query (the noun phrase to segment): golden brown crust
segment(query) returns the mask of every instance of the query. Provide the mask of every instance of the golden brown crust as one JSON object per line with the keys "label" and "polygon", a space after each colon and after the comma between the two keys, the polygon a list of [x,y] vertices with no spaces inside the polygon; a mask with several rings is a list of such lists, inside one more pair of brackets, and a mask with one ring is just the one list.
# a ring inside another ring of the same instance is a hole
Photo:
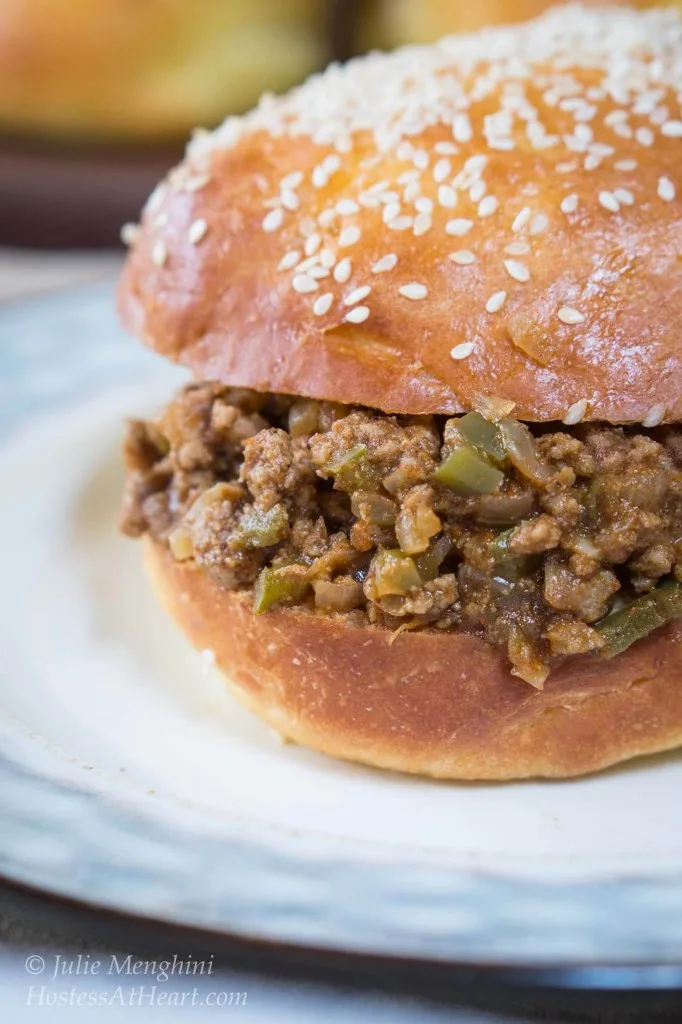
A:
{"label": "golden brown crust", "polygon": [[571,659],[555,670],[541,693],[512,676],[498,652],[473,635],[451,632],[406,632],[393,639],[386,629],[347,627],[343,621],[289,608],[254,617],[249,594],[223,590],[191,563],[176,563],[164,547],[145,540],[147,566],[160,599],[197,649],[211,649],[237,698],[287,738],[333,756],[385,768],[444,778],[504,780],[531,777],[569,777],[601,769],[623,760],[676,747],[682,743],[682,624],[663,628],[612,661],[587,656]]}
{"label": "golden brown crust", "polygon": [[[533,23],[474,40],[357,61],[345,72],[338,69],[191,146],[187,160],[155,195],[124,273],[119,303],[125,325],[158,351],[192,368],[198,376],[259,389],[365,404],[390,412],[449,413],[472,407],[481,391],[513,400],[518,418],[560,421],[575,404],[585,417],[623,423],[682,419],[681,121],[674,85],[680,78],[681,20],[671,12],[577,14],[570,19]],[[632,57],[632,38],[639,42],[631,92],[608,95],[605,79]],[[421,99],[416,130],[385,138],[387,126]],[[285,254],[304,250],[311,233],[314,269],[278,268]],[[374,94],[388,98],[365,110],[373,136],[355,126],[352,103]],[[368,285],[372,291],[352,305],[370,310],[364,322],[347,323],[350,293]],[[518,58],[522,70],[514,77],[501,58],[492,64],[480,55],[496,48]],[[425,298],[406,298],[399,289],[416,282],[429,290]],[[389,254],[398,256],[394,269],[373,274],[374,263]],[[439,89],[444,120],[429,126],[428,119]],[[653,55],[663,70],[654,94],[649,70]],[[504,105],[516,106],[510,135],[504,136]],[[338,281],[338,260],[351,259],[349,279]],[[453,359],[451,349],[472,343],[472,352]],[[324,267],[322,253],[330,253],[336,269]],[[413,218],[405,229],[394,229],[404,215]],[[546,42],[552,25],[559,44]]]}
{"label": "golden brown crust", "polygon": [[145,142],[160,138],[181,138],[197,123],[216,123],[228,110],[243,111],[255,103],[264,88],[286,89],[324,62],[324,0],[127,0],[4,0],[0,6],[0,124],[13,130],[62,136],[137,138]]}

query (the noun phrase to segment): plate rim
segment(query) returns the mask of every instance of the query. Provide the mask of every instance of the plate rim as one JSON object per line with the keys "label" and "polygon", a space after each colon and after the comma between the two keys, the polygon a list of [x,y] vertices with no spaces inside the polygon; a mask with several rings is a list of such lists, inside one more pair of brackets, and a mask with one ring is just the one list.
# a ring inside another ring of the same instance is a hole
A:
{"label": "plate rim", "polygon": [[[596,968],[609,965],[682,967],[682,869],[666,877],[648,878],[626,875],[610,880],[535,883],[434,863],[364,861],[326,857],[322,867],[307,855],[301,835],[274,839],[271,827],[232,822],[232,839],[213,850],[214,864],[228,865],[234,877],[218,887],[192,881],[191,867],[201,864],[211,843],[205,836],[180,835],[176,826],[137,813],[137,809],[87,788],[41,776],[0,750],[0,880],[116,913],[140,914],[147,919],[262,942],[278,942],[302,948],[512,969]],[[11,327],[43,331],[39,354],[42,370],[50,359],[64,361],[64,331],[68,331],[73,349],[75,378],[56,390],[47,407],[62,406],[75,387],[134,382],[141,369],[135,344],[113,328],[111,281],[35,296],[0,308],[0,370],[8,372],[15,402],[5,417],[4,428],[18,426],[37,405],[21,384],[30,380],[35,353],[7,344]],[[113,903],[101,895],[110,890],[111,853],[125,848],[132,840],[160,851],[183,842],[182,857],[175,856],[162,878],[139,858],[122,866]],[[27,863],[11,852],[10,836],[17,848],[37,827],[26,815],[30,805],[41,808],[39,824],[51,838],[41,856],[40,843]],[[102,344],[121,346],[114,373],[101,360]],[[289,901],[274,900],[274,879]],[[533,933],[529,942],[527,912],[530,907]],[[621,923],[634,921],[637,928],[623,928]],[[220,912],[211,917],[208,901]],[[245,893],[244,879],[250,879],[251,891]]]}

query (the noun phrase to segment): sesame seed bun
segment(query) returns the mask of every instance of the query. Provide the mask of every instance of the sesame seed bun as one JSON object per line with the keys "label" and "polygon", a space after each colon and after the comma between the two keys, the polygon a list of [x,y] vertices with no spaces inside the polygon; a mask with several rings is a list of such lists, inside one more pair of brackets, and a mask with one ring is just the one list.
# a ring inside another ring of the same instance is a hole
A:
{"label": "sesame seed bun", "polygon": [[571,777],[600,769],[626,759],[682,745],[682,623],[663,628],[613,660],[573,658],[555,670],[541,692],[522,684],[511,675],[502,654],[472,634],[432,630],[405,632],[392,639],[390,631],[372,627],[348,627],[341,618],[320,617],[299,608],[274,610],[266,616],[253,616],[250,594],[224,590],[190,562],[176,562],[164,547],[145,539],[146,565],[160,599],[196,648],[212,650],[233,694],[285,737],[333,756],[380,767],[443,778],[503,780],[532,777]]}
{"label": "sesame seed bun", "polygon": [[247,118],[230,119],[214,133],[195,136],[184,161],[152,195],[128,260],[119,294],[124,324],[162,354],[190,367],[200,377],[265,390],[360,404],[399,413],[453,413],[473,407],[481,393],[511,400],[520,419],[655,424],[682,419],[682,121],[678,96],[682,85],[682,19],[675,11],[587,10],[572,6],[557,9],[536,21],[336,65],[282,99],[267,99]]}
{"label": "sesame seed bun", "polygon": [[254,103],[264,88],[286,89],[324,63],[326,51],[324,10],[319,0],[156,0],[77,0],[4,0],[0,5],[0,124],[5,130],[64,138],[158,140],[183,138],[196,122],[214,124],[229,110],[244,111]]}

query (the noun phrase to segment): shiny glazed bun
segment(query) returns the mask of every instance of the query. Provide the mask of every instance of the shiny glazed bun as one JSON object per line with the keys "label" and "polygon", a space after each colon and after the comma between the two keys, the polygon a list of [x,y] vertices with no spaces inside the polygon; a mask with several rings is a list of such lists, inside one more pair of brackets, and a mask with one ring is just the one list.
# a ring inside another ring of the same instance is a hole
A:
{"label": "shiny glazed bun", "polygon": [[681,144],[682,20],[675,11],[587,10],[572,6],[558,8],[534,22],[365,58],[329,70],[282,99],[266,98],[252,114],[195,137],[184,161],[152,195],[125,271],[119,299],[125,324],[158,351],[192,368],[202,378],[266,390],[362,404],[393,413],[452,413],[476,406],[481,394],[509,400],[518,419],[575,423],[582,419],[653,425],[682,418]]}
{"label": "shiny glazed bun", "polygon": [[624,657],[608,661],[572,660],[557,670],[541,693],[519,683],[509,672],[502,655],[475,635],[456,632],[406,632],[393,643],[391,631],[347,626],[342,621],[294,609],[274,611],[268,616],[253,617],[250,594],[223,590],[190,563],[176,563],[168,551],[150,540],[145,543],[147,568],[160,599],[197,649],[211,649],[235,696],[287,738],[334,756],[386,768],[442,778],[505,780],[530,777],[569,777],[600,769],[624,759],[672,748],[682,743],[682,624],[670,626],[641,642]]}
{"label": "shiny glazed bun", "polygon": [[324,0],[111,0],[4,0],[0,5],[0,125],[9,130],[63,137],[157,139],[182,137],[197,123],[215,123],[229,110],[248,110],[265,88],[281,90],[289,87],[325,62]]}

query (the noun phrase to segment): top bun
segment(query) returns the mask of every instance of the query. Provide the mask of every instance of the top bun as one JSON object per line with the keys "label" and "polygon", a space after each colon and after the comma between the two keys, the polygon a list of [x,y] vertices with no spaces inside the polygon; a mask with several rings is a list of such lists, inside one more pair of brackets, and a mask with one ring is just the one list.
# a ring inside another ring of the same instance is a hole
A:
{"label": "top bun", "polygon": [[682,118],[682,18],[672,10],[586,9],[573,5],[556,9],[534,22],[365,58],[329,69],[282,99],[267,98],[246,118],[230,118],[215,132],[195,136],[182,163],[152,195],[126,266],[119,299],[125,324],[158,351],[192,368],[197,375],[240,386],[371,406],[396,413],[453,413],[476,406],[481,395],[514,402],[514,416],[532,421],[593,419],[650,426],[682,420]]}

